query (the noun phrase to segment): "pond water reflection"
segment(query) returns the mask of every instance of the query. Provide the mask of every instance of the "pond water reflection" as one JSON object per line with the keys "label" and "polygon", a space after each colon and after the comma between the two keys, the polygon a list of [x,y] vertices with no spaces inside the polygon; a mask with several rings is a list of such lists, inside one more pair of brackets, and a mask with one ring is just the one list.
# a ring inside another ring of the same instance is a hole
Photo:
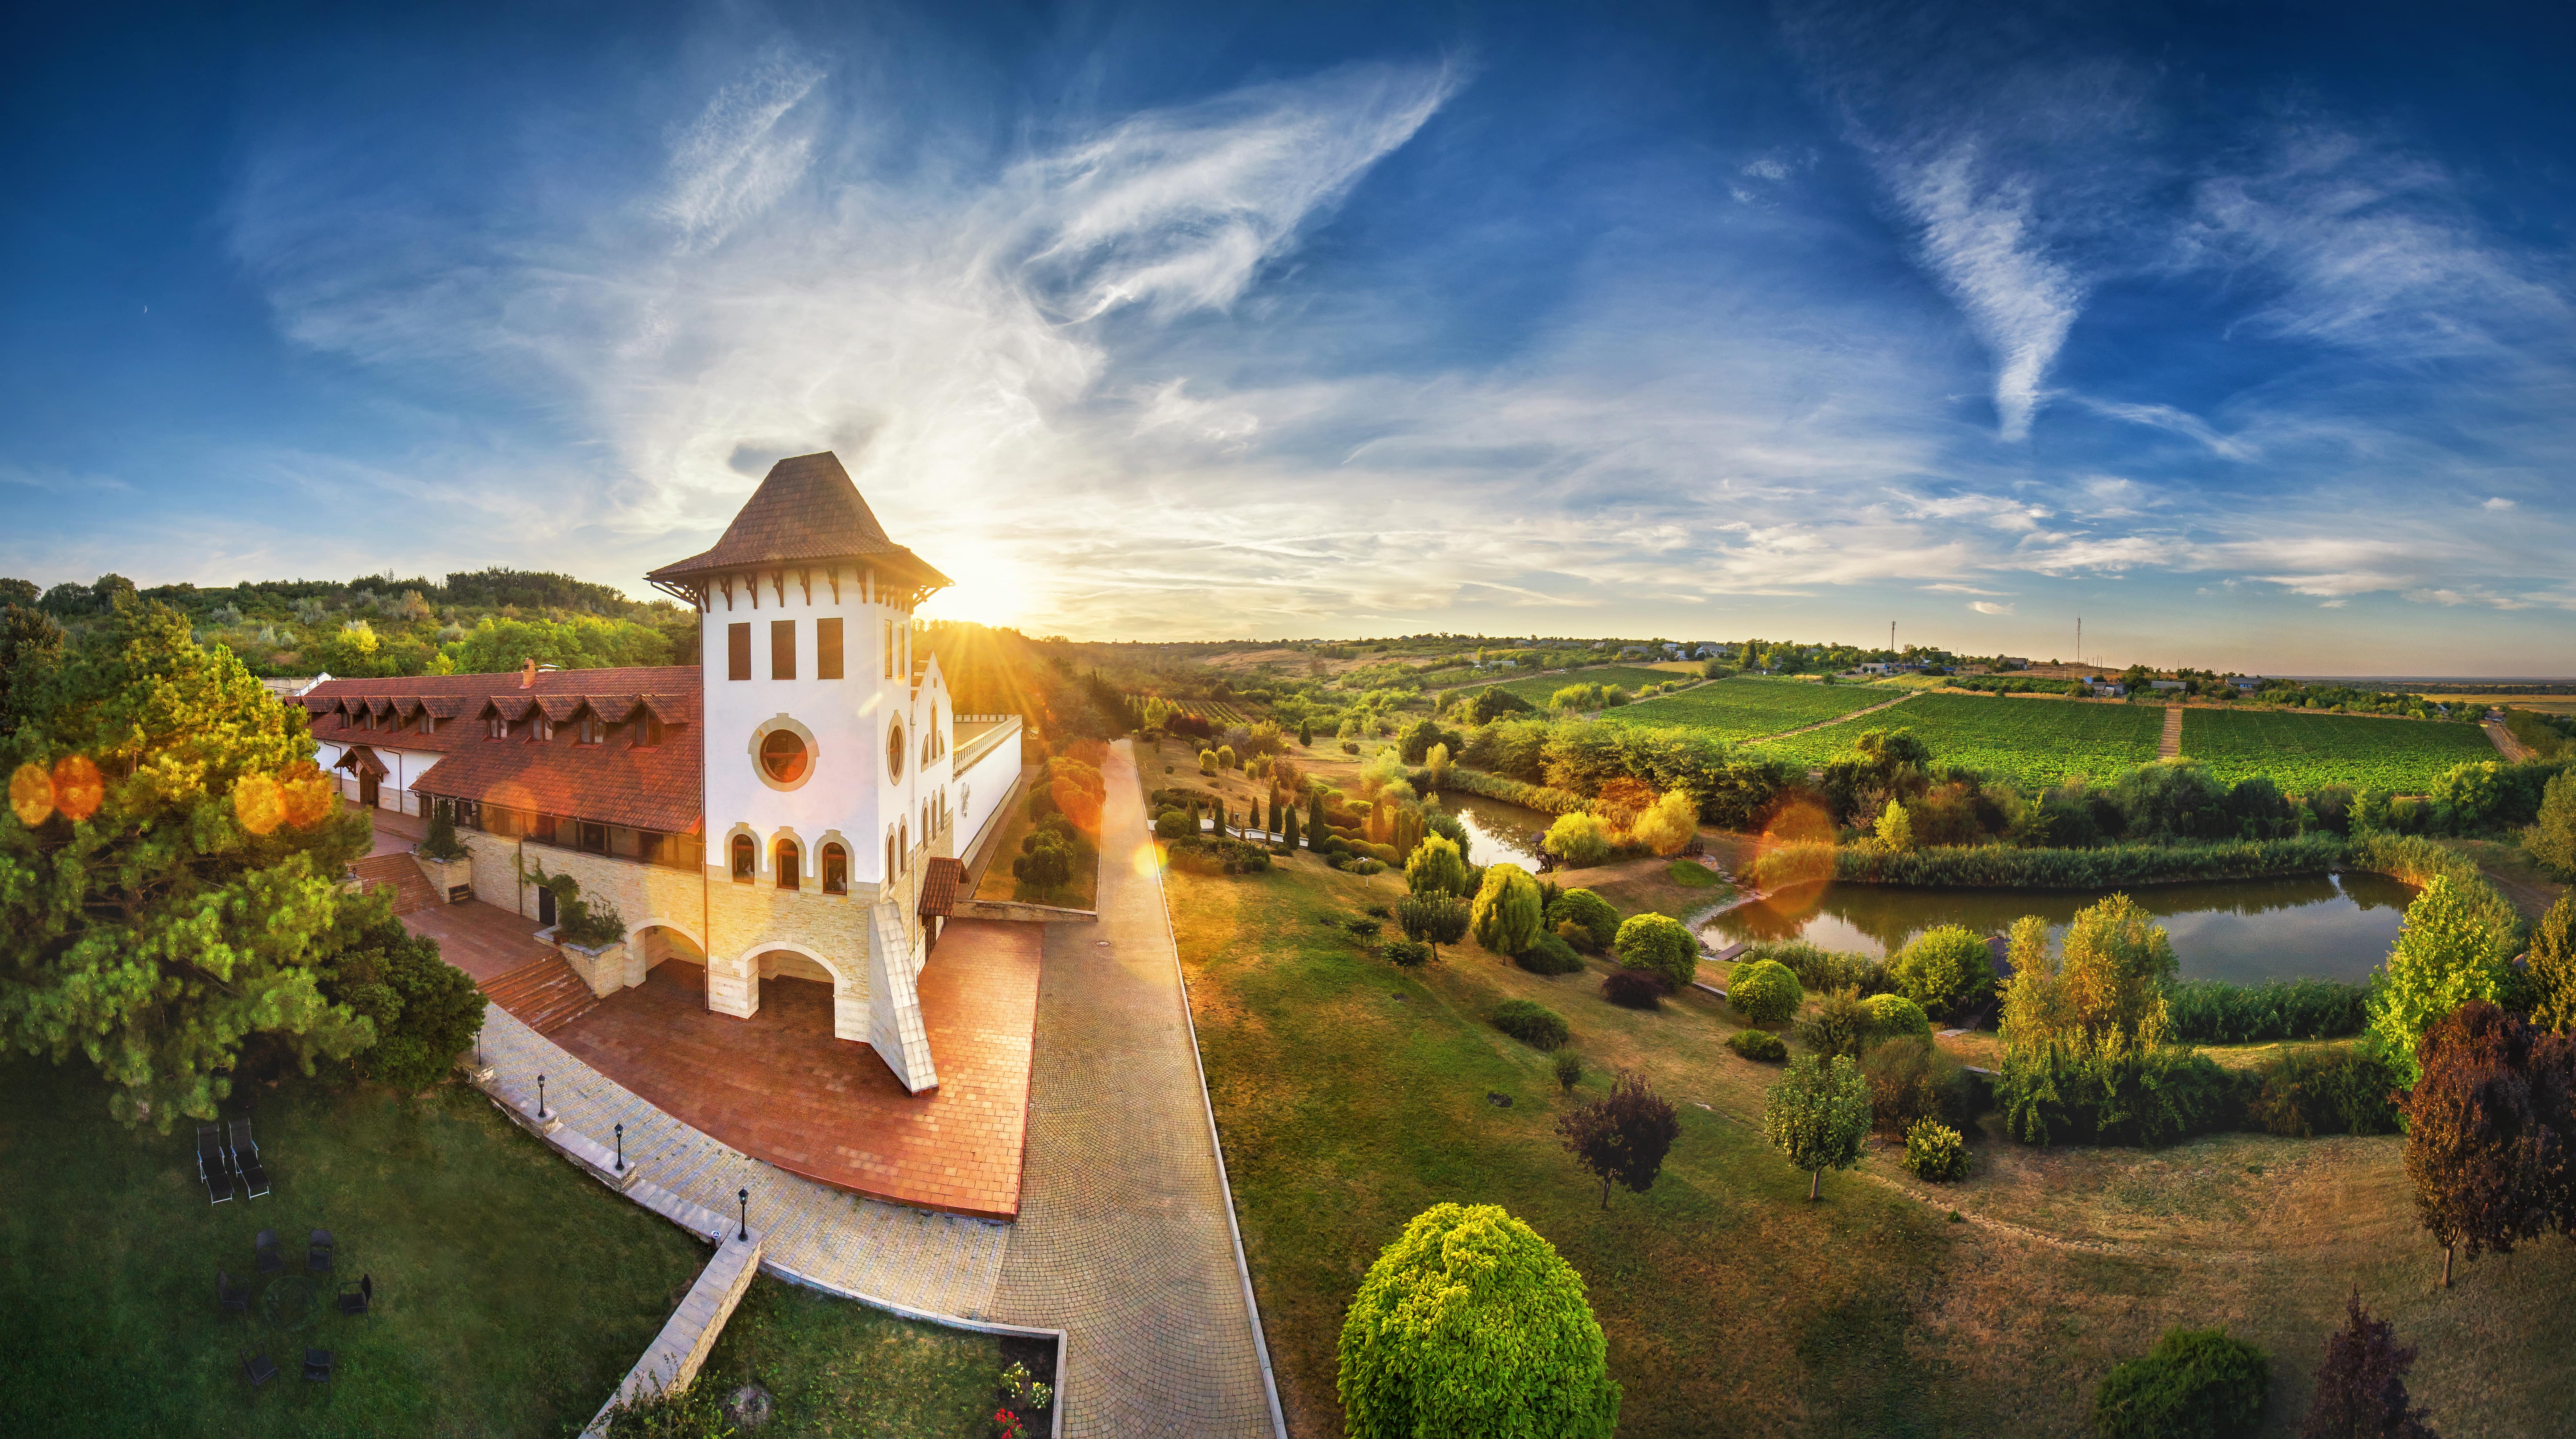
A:
{"label": "pond water reflection", "polygon": [[[2386,957],[2414,891],[2383,875],[2361,874],[2139,886],[2126,891],[2170,932],[2183,977],[2248,983],[2303,976],[2359,982]],[[2049,919],[2054,939],[2076,912],[2112,891],[1912,888],[1865,885],[1798,886],[1715,918],[1702,931],[1720,948],[1741,940],[1802,936],[1827,949],[1890,954],[1920,930],[1953,923],[1983,934],[2004,931],[2020,915],[2037,914]]]}
{"label": "pond water reflection", "polygon": [[1429,806],[1455,815],[1468,832],[1471,844],[1468,863],[1481,866],[1504,860],[1532,868],[1538,852],[1533,840],[1553,822],[1553,816],[1525,807],[1471,794],[1449,793],[1434,797]]}

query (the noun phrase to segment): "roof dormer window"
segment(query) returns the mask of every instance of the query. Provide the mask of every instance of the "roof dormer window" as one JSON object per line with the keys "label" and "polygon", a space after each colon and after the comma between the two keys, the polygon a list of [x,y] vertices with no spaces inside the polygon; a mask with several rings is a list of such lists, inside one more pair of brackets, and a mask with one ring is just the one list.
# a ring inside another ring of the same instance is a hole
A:
{"label": "roof dormer window", "polygon": [[577,734],[578,742],[585,745],[601,744],[606,740],[607,724],[596,715],[587,715],[579,722]]}
{"label": "roof dormer window", "polygon": [[495,713],[487,718],[487,738],[494,740],[506,739],[510,721]]}

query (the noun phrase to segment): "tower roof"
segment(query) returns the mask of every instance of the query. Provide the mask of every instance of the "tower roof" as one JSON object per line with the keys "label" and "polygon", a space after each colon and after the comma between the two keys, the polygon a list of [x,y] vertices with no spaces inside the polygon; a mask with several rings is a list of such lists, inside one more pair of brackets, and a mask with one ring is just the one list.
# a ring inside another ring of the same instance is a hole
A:
{"label": "tower roof", "polygon": [[658,587],[696,599],[708,577],[728,571],[752,571],[847,561],[882,569],[924,590],[948,586],[950,579],[887,536],[836,455],[829,451],[778,460],[711,550],[650,572],[646,579]]}

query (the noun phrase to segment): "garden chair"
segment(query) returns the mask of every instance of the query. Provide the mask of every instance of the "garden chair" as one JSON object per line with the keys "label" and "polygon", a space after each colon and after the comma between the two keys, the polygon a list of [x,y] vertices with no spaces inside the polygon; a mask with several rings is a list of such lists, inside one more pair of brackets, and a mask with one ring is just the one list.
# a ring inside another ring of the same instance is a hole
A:
{"label": "garden chair", "polygon": [[279,1371],[265,1354],[254,1355],[244,1354],[242,1358],[243,1368],[254,1390],[277,1376]]}
{"label": "garden chair", "polygon": [[270,1187],[252,1131],[251,1121],[245,1117],[230,1122],[230,1146],[235,1167],[242,1179],[246,1197],[262,1197],[270,1194]]}
{"label": "garden chair", "polygon": [[218,1295],[219,1310],[246,1314],[249,1294],[246,1287],[236,1286],[227,1271],[219,1269]]}
{"label": "garden chair", "polygon": [[235,1197],[234,1181],[216,1126],[199,1126],[197,1133],[197,1159],[201,1181],[205,1184],[211,1203],[222,1203]]}
{"label": "garden chair", "polygon": [[256,1271],[263,1274],[278,1272],[282,1267],[282,1259],[278,1251],[278,1236],[274,1230],[264,1230],[259,1232],[255,1239]]}
{"label": "garden chair", "polygon": [[372,1301],[372,1275],[362,1275],[362,1279],[354,1286],[343,1284],[339,1299],[340,1312],[345,1316],[362,1316],[370,1312]]}
{"label": "garden chair", "polygon": [[334,1351],[307,1348],[302,1376],[308,1381],[326,1383],[330,1382],[334,1363]]}
{"label": "garden chair", "polygon": [[330,1231],[318,1229],[311,1232],[308,1254],[307,1273],[326,1273],[332,1271],[334,1252],[334,1240]]}

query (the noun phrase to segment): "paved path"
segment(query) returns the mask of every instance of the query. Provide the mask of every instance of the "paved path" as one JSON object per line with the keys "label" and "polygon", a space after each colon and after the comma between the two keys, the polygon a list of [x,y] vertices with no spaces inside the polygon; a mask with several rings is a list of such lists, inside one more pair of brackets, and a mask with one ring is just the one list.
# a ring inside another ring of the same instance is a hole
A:
{"label": "paved path", "polygon": [[1067,1435],[1285,1436],[1235,1238],[1177,959],[1129,743],[1121,740],[1106,762],[1097,925],[1048,925],[1019,1223],[1013,1229],[992,1313],[1005,1322],[1067,1329],[1065,1394]]}
{"label": "paved path", "polygon": [[2166,708],[2159,746],[2159,759],[2175,759],[2181,757],[2184,710],[2183,706],[2170,706]]}
{"label": "paved path", "polygon": [[2503,759],[2511,763],[2518,763],[2531,758],[2531,751],[2500,722],[2489,720],[2483,720],[2481,726]]}

